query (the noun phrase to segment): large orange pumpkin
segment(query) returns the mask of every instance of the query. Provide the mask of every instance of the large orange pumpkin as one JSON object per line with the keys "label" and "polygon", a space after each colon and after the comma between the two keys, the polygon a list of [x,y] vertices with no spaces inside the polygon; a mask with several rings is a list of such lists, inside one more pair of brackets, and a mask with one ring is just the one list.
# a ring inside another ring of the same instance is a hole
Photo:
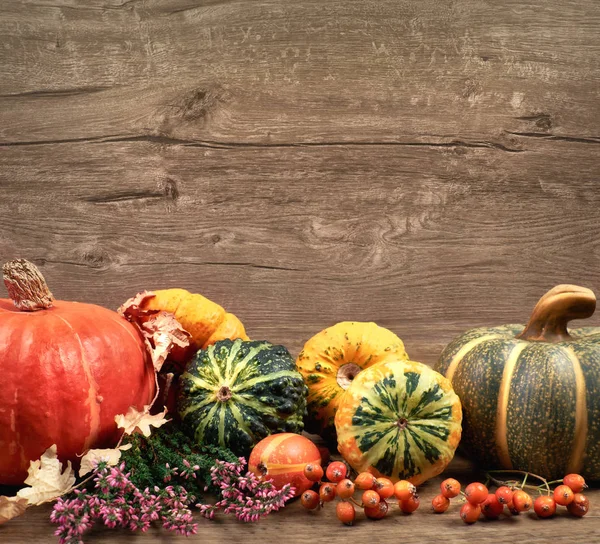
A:
{"label": "large orange pumpkin", "polygon": [[115,415],[126,412],[131,404],[139,409],[151,402],[155,390],[154,371],[142,338],[132,324],[114,312],[95,305],[54,300],[42,276],[34,265],[20,259],[4,265],[4,280],[12,300],[0,298],[0,484],[19,485],[26,479],[30,460],[38,459],[49,446],[57,444],[59,459],[76,461],[77,455],[92,447],[108,447],[116,442],[118,431],[114,419]]}

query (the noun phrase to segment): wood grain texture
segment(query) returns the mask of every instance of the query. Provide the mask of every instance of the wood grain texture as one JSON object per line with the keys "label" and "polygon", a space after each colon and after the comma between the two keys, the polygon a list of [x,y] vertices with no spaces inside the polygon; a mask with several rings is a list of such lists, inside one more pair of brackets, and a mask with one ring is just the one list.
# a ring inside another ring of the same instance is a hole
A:
{"label": "wood grain texture", "polygon": [[[114,308],[139,290],[178,286],[205,294],[242,318],[251,337],[286,344],[295,356],[309,336],[340,320],[373,320],[401,335],[412,358],[432,365],[447,342],[468,327],[526,321],[537,299],[556,283],[580,284],[600,293],[600,90],[600,4],[594,0],[504,1],[286,0],[14,0],[0,3],[0,260],[24,256],[39,265],[56,297],[91,302]],[[476,526],[477,540],[511,541],[518,531],[533,543],[572,529],[564,517],[548,524],[526,519],[503,523],[502,536],[489,523]],[[292,510],[252,528],[224,522],[228,535],[267,540],[288,524],[300,538],[314,539],[314,527],[302,512]],[[48,542],[49,527],[38,510],[0,529],[9,542]],[[403,531],[403,538],[432,538],[447,530],[449,542],[463,541],[465,531],[455,516],[435,524],[421,513],[409,521],[420,529]],[[332,517],[324,516],[323,532],[347,539]],[[222,542],[225,528],[209,524],[202,538]],[[597,516],[582,521],[592,542],[600,527]],[[353,533],[371,539],[371,524],[364,524]],[[96,533],[92,542],[113,542],[113,534]],[[389,527],[410,522],[398,517],[375,526]],[[138,540],[148,543],[167,538],[154,534]]]}

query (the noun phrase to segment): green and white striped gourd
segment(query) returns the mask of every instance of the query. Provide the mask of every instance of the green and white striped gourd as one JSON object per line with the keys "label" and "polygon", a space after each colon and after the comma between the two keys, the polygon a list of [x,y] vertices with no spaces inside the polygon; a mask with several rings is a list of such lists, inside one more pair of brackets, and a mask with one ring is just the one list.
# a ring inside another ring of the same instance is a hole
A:
{"label": "green and white striped gourd", "polygon": [[571,285],[559,285],[543,296],[535,307],[527,327],[516,325],[472,329],[456,339],[445,348],[435,369],[450,379],[463,404],[463,436],[461,445],[474,461],[484,468],[525,470],[552,479],[561,478],[568,473],[577,472],[592,480],[600,480],[600,327],[567,330],[567,321],[590,317],[594,312],[596,304],[594,293],[588,289]]}
{"label": "green and white striped gourd", "polygon": [[222,340],[198,352],[188,365],[180,380],[180,390],[178,398],[178,410],[184,429],[200,444],[213,444],[229,448],[238,455],[247,457],[252,447],[262,439],[272,433],[285,432],[300,433],[303,429],[303,419],[306,413],[306,402],[307,388],[301,375],[296,369],[295,362],[285,347],[262,341]]}

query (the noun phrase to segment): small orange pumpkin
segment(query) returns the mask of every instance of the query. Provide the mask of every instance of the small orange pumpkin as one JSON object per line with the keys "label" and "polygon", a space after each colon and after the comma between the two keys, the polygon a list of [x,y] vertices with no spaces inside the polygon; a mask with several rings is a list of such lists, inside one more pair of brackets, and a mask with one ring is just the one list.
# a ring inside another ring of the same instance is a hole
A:
{"label": "small orange pumpkin", "polygon": [[307,479],[304,473],[304,467],[309,463],[316,463],[321,464],[321,455],[319,450],[313,442],[304,436],[293,433],[281,433],[268,436],[259,442],[253,449],[250,455],[248,464],[249,470],[256,475],[265,479],[272,479],[274,485],[278,490],[287,484],[291,484],[295,489],[295,496],[299,496],[305,491],[311,488],[314,483]]}

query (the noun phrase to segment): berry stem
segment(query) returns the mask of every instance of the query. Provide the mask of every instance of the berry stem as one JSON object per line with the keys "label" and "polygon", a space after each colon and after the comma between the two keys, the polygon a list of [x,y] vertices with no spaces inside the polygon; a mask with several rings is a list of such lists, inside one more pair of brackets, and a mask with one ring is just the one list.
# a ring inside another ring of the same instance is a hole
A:
{"label": "berry stem", "polygon": [[349,498],[345,500],[347,500],[353,503],[357,506],[361,508],[364,508],[364,504],[360,503],[353,498],[354,497],[349,497]]}
{"label": "berry stem", "polygon": [[537,479],[543,483],[538,486],[527,485],[523,483],[522,489],[526,488],[538,490],[539,491],[541,487],[545,487],[548,495],[550,495],[551,491],[549,486],[549,482],[541,476],[529,472],[517,470],[493,470],[485,474],[498,486],[515,484],[518,482],[510,481],[503,481],[493,477],[491,473],[496,473],[500,474],[504,473],[509,474],[523,474],[525,478],[524,482],[526,482],[527,477],[532,477]]}

